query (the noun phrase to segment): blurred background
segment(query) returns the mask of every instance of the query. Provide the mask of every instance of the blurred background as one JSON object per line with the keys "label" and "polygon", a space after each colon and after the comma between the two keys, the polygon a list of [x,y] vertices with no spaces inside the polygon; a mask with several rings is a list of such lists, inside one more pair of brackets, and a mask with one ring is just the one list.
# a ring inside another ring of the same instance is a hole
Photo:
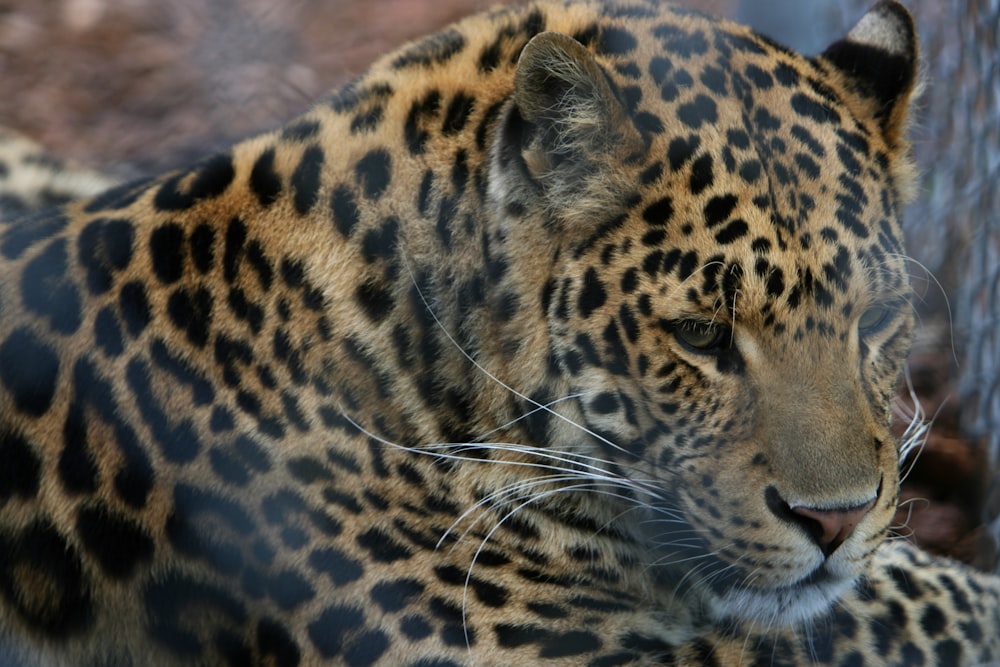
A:
{"label": "blurred background", "polygon": [[[305,108],[314,99],[363,71],[378,55],[463,16],[498,4],[489,0],[0,0],[0,124],[22,131],[61,155],[124,177],[166,169],[199,158],[259,130],[271,128]],[[920,198],[905,214],[920,330],[910,362],[910,383],[923,410],[935,422],[928,441],[909,471],[898,518],[899,530],[929,550],[995,569],[1000,521],[1000,358],[1000,0],[903,0],[917,19],[923,45],[927,86],[917,112],[913,140],[923,176]],[[867,9],[869,0],[691,0],[680,3],[745,22],[804,53],[815,54],[847,31]],[[913,410],[909,389],[903,384],[899,399],[900,430]]]}

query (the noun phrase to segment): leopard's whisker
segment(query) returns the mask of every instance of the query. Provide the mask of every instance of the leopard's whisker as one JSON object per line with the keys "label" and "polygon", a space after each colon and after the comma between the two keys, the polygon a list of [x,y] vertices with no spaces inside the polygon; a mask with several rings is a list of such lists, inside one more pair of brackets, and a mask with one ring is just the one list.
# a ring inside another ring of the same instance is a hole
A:
{"label": "leopard's whisker", "polygon": [[487,369],[464,349],[440,320],[417,281],[407,260],[403,257],[403,264],[418,295],[424,307],[438,328],[453,347],[478,370],[493,382],[519,398],[577,429],[604,444],[625,454],[632,455],[628,450],[602,436],[581,424],[538,402],[507,384]]}

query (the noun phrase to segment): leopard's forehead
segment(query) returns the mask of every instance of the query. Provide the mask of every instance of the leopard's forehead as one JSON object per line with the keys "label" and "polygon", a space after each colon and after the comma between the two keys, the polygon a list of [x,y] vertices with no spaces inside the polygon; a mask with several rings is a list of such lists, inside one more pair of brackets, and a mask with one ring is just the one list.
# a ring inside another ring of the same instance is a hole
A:
{"label": "leopard's forehead", "polygon": [[[651,139],[648,164],[639,175],[646,189],[619,238],[591,239],[606,261],[620,253],[635,267],[637,276],[655,282],[670,274],[664,289],[684,288],[681,295],[710,309],[720,305],[713,299],[729,290],[724,280],[737,279],[746,305],[796,307],[810,297],[819,308],[882,299],[905,289],[902,237],[897,220],[899,204],[889,172],[888,158],[869,134],[835,102],[792,88],[755,95],[747,93],[744,102],[718,101],[702,93],[687,93],[695,99],[657,105],[665,130]],[[733,89],[742,85],[739,74],[718,73]],[[732,295],[725,294],[730,309],[736,307]]]}

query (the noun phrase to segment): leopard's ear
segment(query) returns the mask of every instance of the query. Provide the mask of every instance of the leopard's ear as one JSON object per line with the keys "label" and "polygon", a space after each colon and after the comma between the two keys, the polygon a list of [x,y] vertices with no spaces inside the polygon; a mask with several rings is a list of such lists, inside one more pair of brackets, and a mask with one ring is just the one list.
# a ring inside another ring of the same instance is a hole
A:
{"label": "leopard's ear", "polygon": [[919,52],[918,38],[912,17],[902,5],[894,0],[880,0],[860,20],[844,38],[830,45],[821,57],[830,63],[844,75],[848,86],[860,99],[868,103],[870,112],[879,122],[888,145],[893,149],[906,147],[904,139],[911,100],[917,88]]}
{"label": "leopard's ear", "polygon": [[627,185],[615,165],[638,157],[643,147],[642,138],[615,94],[607,76],[592,54],[581,44],[569,36],[553,32],[544,32],[534,37],[523,49],[516,70],[511,108],[500,138],[500,165],[505,179],[518,178],[529,182],[544,195],[547,210],[558,212],[561,218],[589,217],[619,200]]}

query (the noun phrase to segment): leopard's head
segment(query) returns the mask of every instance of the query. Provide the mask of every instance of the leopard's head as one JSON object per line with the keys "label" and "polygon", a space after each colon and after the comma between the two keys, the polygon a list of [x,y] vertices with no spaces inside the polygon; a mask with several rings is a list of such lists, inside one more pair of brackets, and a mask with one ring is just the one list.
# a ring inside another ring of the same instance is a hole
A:
{"label": "leopard's head", "polygon": [[899,453],[889,428],[891,395],[902,368],[913,325],[898,215],[913,179],[904,135],[908,105],[916,84],[917,43],[911,18],[899,4],[882,1],[846,36],[813,60],[804,58],[736,26],[721,28],[689,13],[669,27],[652,23],[595,36],[587,45],[560,33],[540,33],[523,50],[492,153],[490,192],[504,236],[527,250],[518,271],[525,290],[536,294],[547,327],[550,356],[560,378],[547,397],[565,419],[550,419],[546,446],[571,455],[595,502],[607,504],[609,519],[640,535],[663,582],[704,599],[708,616],[784,624],[822,613],[859,577],[887,532],[896,506]]}

